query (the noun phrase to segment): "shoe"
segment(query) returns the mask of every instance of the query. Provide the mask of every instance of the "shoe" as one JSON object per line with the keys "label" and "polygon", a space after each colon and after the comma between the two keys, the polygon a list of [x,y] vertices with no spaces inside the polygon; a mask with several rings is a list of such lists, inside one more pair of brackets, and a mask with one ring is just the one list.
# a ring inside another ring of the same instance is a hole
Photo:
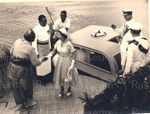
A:
{"label": "shoe", "polygon": [[24,108],[22,104],[19,104],[14,107],[10,109],[14,109],[15,112],[20,110],[20,109]]}
{"label": "shoe", "polygon": [[26,103],[25,108],[31,107],[36,105],[37,103],[35,102],[37,101],[29,100],[27,104]]}
{"label": "shoe", "polygon": [[64,94],[65,93],[60,93],[59,92],[58,97],[62,97]]}
{"label": "shoe", "polygon": [[70,91],[71,92],[67,92],[67,97],[71,96],[72,92]]}
{"label": "shoe", "polygon": [[58,97],[62,97],[64,93],[64,87],[62,85],[60,93],[59,92]]}

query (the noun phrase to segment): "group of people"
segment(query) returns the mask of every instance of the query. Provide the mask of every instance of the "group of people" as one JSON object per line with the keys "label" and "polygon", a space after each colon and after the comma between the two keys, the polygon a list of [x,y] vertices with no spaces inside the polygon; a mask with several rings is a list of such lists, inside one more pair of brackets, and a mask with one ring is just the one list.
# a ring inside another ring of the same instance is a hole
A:
{"label": "group of people", "polygon": [[120,34],[121,38],[120,46],[121,60],[121,64],[122,68],[121,72],[118,73],[123,75],[121,76],[125,76],[129,74],[129,73],[133,73],[139,69],[139,68],[144,66],[148,63],[149,59],[149,43],[146,37],[145,39],[142,33],[142,31],[143,25],[139,22],[135,21],[135,20],[132,15],[133,11],[132,9],[125,9],[122,11],[125,19],[125,22],[121,28],[118,28],[116,25],[112,24],[111,26],[114,31]]}
{"label": "group of people", "polygon": [[[10,50],[11,57],[11,61],[9,66],[7,75],[8,75],[11,84],[15,85],[17,86],[13,86],[13,95],[15,99],[16,105],[18,107],[30,107],[35,105],[36,103],[33,99],[33,87],[32,83],[33,79],[32,78],[31,73],[34,67],[36,68],[36,74],[38,78],[41,82],[46,83],[47,80],[55,82],[56,88],[57,90],[60,86],[60,91],[58,95],[58,97],[62,97],[64,94],[64,90],[66,87],[67,91],[66,96],[70,96],[72,92],[72,82],[75,78],[73,77],[78,74],[77,73],[74,66],[75,61],[74,58],[74,54],[75,50],[73,46],[69,37],[70,20],[67,17],[67,12],[65,11],[61,11],[60,16],[60,18],[56,20],[52,29],[47,23],[47,19],[45,15],[40,15],[38,18],[38,22],[39,22],[34,28],[29,30],[25,32],[24,37],[23,39],[17,39]],[[52,68],[52,64],[50,64],[54,62],[53,68],[54,66],[55,68],[54,73],[54,77],[53,79],[51,78],[53,74],[51,72]],[[52,58],[57,54],[57,60],[52,62]],[[52,39],[53,39],[57,40],[55,44],[51,43]]]}
{"label": "group of people", "polygon": [[[29,107],[35,105],[36,103],[33,98],[32,72],[34,66],[36,69],[36,74],[38,78],[42,83],[46,83],[47,80],[54,82],[57,89],[60,87],[60,91],[57,97],[62,97],[64,94],[64,88],[68,89],[66,95],[70,96],[72,92],[72,88],[71,88],[73,80],[75,80],[75,76],[77,76],[77,72],[74,66],[75,62],[75,50],[73,46],[69,37],[70,20],[67,16],[67,11],[61,11],[60,18],[55,21],[53,27],[49,26],[47,23],[47,19],[45,15],[40,15],[38,18],[38,24],[34,28],[29,30],[25,32],[23,39],[17,39],[13,45],[10,50],[11,60],[7,74],[11,83],[15,85],[13,89],[13,95],[17,106],[22,107]],[[121,59],[122,71],[123,77],[131,72],[133,73],[141,67],[147,63],[146,59],[149,49],[149,44],[147,39],[142,36],[141,30],[143,26],[141,23],[135,21],[132,16],[132,9],[123,10],[123,15],[126,21],[123,26],[119,29],[114,24],[111,26],[113,30],[119,33],[122,38],[120,45]],[[54,69],[54,74],[53,72]]]}

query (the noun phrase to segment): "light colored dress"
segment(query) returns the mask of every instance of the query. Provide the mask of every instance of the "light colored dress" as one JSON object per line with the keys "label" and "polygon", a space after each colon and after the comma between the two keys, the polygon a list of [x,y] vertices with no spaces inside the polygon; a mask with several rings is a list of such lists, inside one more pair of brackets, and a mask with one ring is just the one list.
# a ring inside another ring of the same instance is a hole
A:
{"label": "light colored dress", "polygon": [[65,44],[62,45],[62,41],[60,40],[57,41],[54,47],[54,49],[56,49],[59,55],[56,65],[54,73],[54,80],[56,89],[58,89],[59,86],[63,86],[70,87],[72,85],[72,81],[75,80],[75,76],[77,76],[77,73],[75,68],[74,68],[71,70],[73,79],[71,82],[65,82],[65,78],[67,75],[68,69],[70,66],[72,61],[71,56],[71,52],[72,54],[75,50],[72,44],[68,39],[65,40],[68,40]]}
{"label": "light colored dress", "polygon": [[[50,52],[51,47],[50,38],[50,34],[48,33],[49,29],[49,26],[47,25],[44,27],[42,27],[39,23],[38,25],[33,28],[35,29],[33,29],[36,35],[36,37],[33,43],[32,44],[32,45],[35,49],[36,50],[36,54],[40,56],[38,57],[47,56]],[[36,74],[39,76],[44,76],[50,73],[51,73],[51,58],[49,57],[47,61],[43,62],[40,66],[36,67]]]}

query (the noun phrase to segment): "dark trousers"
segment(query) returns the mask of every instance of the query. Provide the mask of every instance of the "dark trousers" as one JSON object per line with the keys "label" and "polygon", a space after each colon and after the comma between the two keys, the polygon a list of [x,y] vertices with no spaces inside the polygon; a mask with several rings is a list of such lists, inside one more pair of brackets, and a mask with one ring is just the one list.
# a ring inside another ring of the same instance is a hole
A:
{"label": "dark trousers", "polygon": [[27,98],[28,99],[32,99],[33,97],[33,85],[32,84],[28,85],[27,89],[26,90],[23,86],[19,85],[18,84],[17,88],[13,88],[13,89],[12,92],[13,90],[13,94],[16,104],[19,105],[17,104],[22,104],[26,103]]}

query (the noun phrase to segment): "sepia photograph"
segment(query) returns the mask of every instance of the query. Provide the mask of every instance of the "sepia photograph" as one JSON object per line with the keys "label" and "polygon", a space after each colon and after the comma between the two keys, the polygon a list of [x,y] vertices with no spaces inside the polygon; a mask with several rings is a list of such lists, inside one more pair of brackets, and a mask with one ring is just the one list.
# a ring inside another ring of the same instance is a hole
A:
{"label": "sepia photograph", "polygon": [[148,0],[96,0],[92,1],[88,0],[67,0],[63,1],[45,0],[0,0],[0,114],[119,114],[150,113],[150,59],[149,18],[149,8],[150,4]]}

